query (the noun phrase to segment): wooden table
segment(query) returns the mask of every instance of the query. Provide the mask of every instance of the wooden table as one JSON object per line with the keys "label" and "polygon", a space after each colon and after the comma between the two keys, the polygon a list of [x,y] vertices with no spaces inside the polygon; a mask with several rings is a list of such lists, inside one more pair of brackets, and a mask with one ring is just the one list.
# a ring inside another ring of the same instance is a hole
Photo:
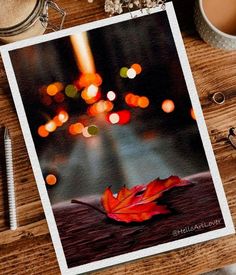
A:
{"label": "wooden table", "polygon": [[[9,127],[13,139],[17,208],[19,219],[19,228],[15,231],[9,231],[8,223],[6,181],[5,174],[2,131],[0,129],[0,146],[1,150],[0,159],[0,274],[8,275],[13,274],[21,275],[30,274],[60,274],[56,258],[34,178],[16,113],[3,67],[2,61],[0,61],[0,123]],[[229,128],[236,125],[236,99],[233,95],[236,88],[236,52],[225,52],[221,50],[214,49],[202,42],[194,29],[192,17],[194,0],[174,0],[176,10],[194,77],[203,109],[209,132],[230,208],[235,223],[236,221],[236,151],[230,144],[227,138]],[[236,262],[236,236],[230,236],[162,254],[102,270],[93,274],[157,274],[162,275],[174,274],[189,275],[203,273]],[[103,0],[95,0],[92,5],[83,0],[57,0],[58,4],[66,9],[68,15],[65,24],[65,28],[107,17],[103,10]],[[226,102],[222,105],[217,105],[212,102],[211,97],[216,91],[223,92],[226,96]],[[57,17],[52,15],[53,22],[59,22]]]}

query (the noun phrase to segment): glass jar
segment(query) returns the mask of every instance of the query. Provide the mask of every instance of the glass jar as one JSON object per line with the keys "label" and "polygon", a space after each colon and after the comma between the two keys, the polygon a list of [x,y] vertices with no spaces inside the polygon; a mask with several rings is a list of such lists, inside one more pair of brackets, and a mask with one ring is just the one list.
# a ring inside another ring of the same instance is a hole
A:
{"label": "glass jar", "polygon": [[[1,3],[0,16],[0,40],[4,43],[8,43],[43,34],[48,27],[54,31],[62,29],[64,22],[66,14],[64,10],[58,7],[58,6],[54,1],[46,0],[8,0]],[[61,22],[59,26],[56,26],[50,23],[48,15],[49,8],[51,8],[55,11],[59,13],[61,17]]]}

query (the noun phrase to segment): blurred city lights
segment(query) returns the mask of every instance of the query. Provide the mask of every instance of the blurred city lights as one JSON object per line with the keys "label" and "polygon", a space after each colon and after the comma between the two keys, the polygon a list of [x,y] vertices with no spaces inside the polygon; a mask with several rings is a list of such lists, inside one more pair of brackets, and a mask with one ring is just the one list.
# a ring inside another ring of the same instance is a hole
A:
{"label": "blurred city lights", "polygon": [[43,137],[47,137],[49,134],[50,133],[46,130],[44,125],[42,125],[38,128],[38,132],[39,136]]}
{"label": "blurred city lights", "polygon": [[196,120],[196,116],[194,111],[192,107],[190,110],[190,114],[193,120]]}
{"label": "blurred city lights", "polygon": [[58,119],[63,123],[67,122],[67,121],[69,118],[69,116],[67,112],[65,111],[60,111],[58,115]]}
{"label": "blurred city lights", "polygon": [[169,99],[167,99],[162,102],[162,106],[161,106],[163,111],[166,113],[170,113],[174,111],[175,107],[175,105],[173,101]]}
{"label": "blurred city lights", "polygon": [[147,108],[149,105],[149,99],[147,97],[143,96],[141,96],[140,98],[139,96],[138,102],[138,106],[141,108]]}
{"label": "blurred city lights", "polygon": [[131,69],[128,69],[127,73],[127,77],[130,79],[134,79],[135,78],[137,74],[136,72],[133,68],[129,68]]}
{"label": "blurred city lights", "polygon": [[119,122],[120,118],[118,114],[117,113],[113,113],[109,115],[109,121],[113,124],[117,124]]}
{"label": "blurred city lights", "polygon": [[109,91],[107,94],[107,98],[111,101],[114,101],[116,99],[116,95],[113,91]]}
{"label": "blurred city lights", "polygon": [[47,184],[50,185],[55,185],[57,183],[57,179],[55,175],[51,174],[49,174],[45,177],[47,178],[45,179]]}
{"label": "blurred city lights", "polygon": [[50,121],[49,122],[45,124],[45,129],[49,132],[54,132],[55,131],[57,127],[55,122],[52,120]]}
{"label": "blurred city lights", "polygon": [[136,64],[134,64],[130,67],[135,70],[136,74],[140,74],[142,70],[142,68],[140,64],[134,63]]}
{"label": "blurred city lights", "polygon": [[127,77],[128,68],[126,67],[122,67],[120,70],[120,76],[123,78],[127,78],[128,76]]}
{"label": "blurred city lights", "polygon": [[65,94],[69,97],[73,98],[76,97],[78,91],[76,86],[71,84],[69,85],[67,85],[65,89]]}

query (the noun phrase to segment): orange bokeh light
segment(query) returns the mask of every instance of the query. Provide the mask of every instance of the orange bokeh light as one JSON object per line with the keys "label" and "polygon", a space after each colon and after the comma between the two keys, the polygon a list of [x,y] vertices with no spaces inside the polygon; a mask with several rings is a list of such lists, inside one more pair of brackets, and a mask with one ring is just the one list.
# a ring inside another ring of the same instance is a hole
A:
{"label": "orange bokeh light", "polygon": [[138,102],[138,106],[141,108],[147,108],[149,105],[149,99],[147,97],[143,96],[141,97],[139,97]]}
{"label": "orange bokeh light", "polygon": [[190,113],[191,116],[193,120],[196,120],[196,116],[194,111],[193,108],[191,108]]}
{"label": "orange bokeh light", "polygon": [[131,94],[133,93],[128,93],[125,97],[125,101],[127,104],[128,105],[131,107],[137,107],[139,106],[138,103],[140,97],[137,95]]}
{"label": "orange bokeh light", "polygon": [[56,130],[57,126],[55,122],[55,121],[52,120],[50,121],[49,122],[45,124],[45,129],[49,132],[54,132]]}
{"label": "orange bokeh light", "polygon": [[59,120],[58,116],[55,116],[53,119],[53,120],[55,123],[57,127],[63,126],[62,125],[63,123]]}
{"label": "orange bokeh light", "polygon": [[73,135],[76,135],[82,133],[83,129],[84,129],[84,125],[83,124],[78,122],[78,123],[73,124],[69,126],[69,133]]}
{"label": "orange bokeh light", "polygon": [[63,123],[65,123],[69,118],[69,116],[67,112],[65,111],[60,111],[58,115],[58,119]]}
{"label": "orange bokeh light", "polygon": [[46,130],[44,125],[43,125],[38,128],[38,132],[39,136],[43,137],[47,137],[49,134],[50,133]]}
{"label": "orange bokeh light", "polygon": [[48,95],[52,96],[56,95],[59,91],[59,90],[57,86],[58,85],[53,84],[49,84],[51,85],[48,85],[47,90],[46,90]]}
{"label": "orange bokeh light", "polygon": [[133,94],[132,93],[128,93],[125,97],[125,101],[129,106],[131,103],[131,99],[133,96]]}
{"label": "orange bokeh light", "polygon": [[51,174],[50,174],[46,176],[46,183],[49,185],[55,185],[57,183],[57,179],[55,175]]}
{"label": "orange bokeh light", "polygon": [[76,84],[77,88],[83,88],[87,87],[92,84],[96,86],[100,86],[102,84],[102,80],[101,76],[97,73],[85,73],[87,74],[82,74],[76,82],[75,80],[75,86]]}
{"label": "orange bokeh light", "polygon": [[175,105],[173,101],[169,99],[167,99],[163,101],[162,104],[162,110],[166,113],[170,113],[174,111],[175,107]]}
{"label": "orange bokeh light", "polygon": [[130,67],[133,68],[136,72],[136,74],[140,74],[142,70],[142,68],[140,64],[134,63],[136,64],[134,64]]}
{"label": "orange bokeh light", "polygon": [[58,91],[59,92],[60,92],[64,89],[64,85],[60,82],[54,82],[56,83],[52,83],[57,87]]}

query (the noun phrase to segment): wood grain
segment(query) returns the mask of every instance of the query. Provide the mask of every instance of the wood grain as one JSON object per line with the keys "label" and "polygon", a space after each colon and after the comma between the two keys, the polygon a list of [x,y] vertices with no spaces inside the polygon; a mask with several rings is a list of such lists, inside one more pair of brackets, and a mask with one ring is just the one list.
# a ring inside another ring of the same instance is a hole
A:
{"label": "wood grain", "polygon": [[[19,229],[14,232],[8,231],[8,222],[4,156],[1,137],[0,146],[0,246],[0,274],[8,275],[13,274],[60,274],[53,247],[44,216],[36,185],[25,146],[4,70],[0,59],[0,123],[9,127],[13,141],[14,155],[14,164],[16,188],[17,211],[19,215]],[[236,151],[227,140],[228,129],[232,126],[236,126],[236,99],[234,95],[236,79],[236,52],[226,52],[212,48],[204,43],[195,32],[192,20],[193,8],[193,0],[174,0],[178,18],[183,32],[184,40],[206,121],[231,211],[236,223]],[[172,274],[190,275],[198,274],[236,262],[236,236],[230,236],[223,238],[203,243],[135,261],[93,273],[96,274],[128,274],[161,274],[165,275]],[[68,12],[65,27],[73,26],[107,17],[103,10],[103,0],[94,0],[94,4],[88,4],[86,0],[60,0],[56,2]],[[218,91],[225,93],[227,97],[226,103],[220,106],[213,103],[211,99],[212,94]],[[51,19],[54,24],[60,22],[56,15],[51,13]]]}

